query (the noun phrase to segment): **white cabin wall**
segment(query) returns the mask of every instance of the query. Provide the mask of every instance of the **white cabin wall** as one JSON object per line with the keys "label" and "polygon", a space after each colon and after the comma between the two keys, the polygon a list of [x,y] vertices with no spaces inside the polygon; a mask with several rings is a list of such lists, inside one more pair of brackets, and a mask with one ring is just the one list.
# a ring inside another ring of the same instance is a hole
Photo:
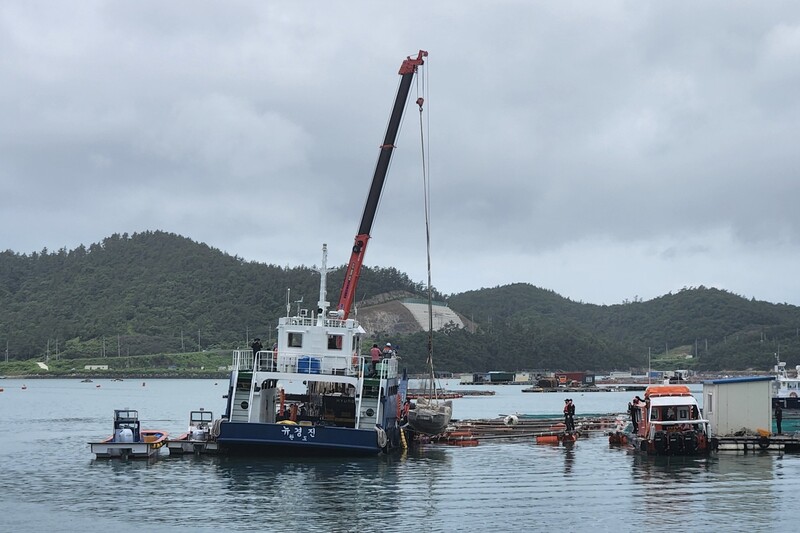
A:
{"label": "white cabin wall", "polygon": [[711,401],[712,408],[710,412],[704,408],[704,413],[710,421],[712,435],[721,436],[730,435],[745,428],[753,435],[759,429],[771,430],[772,423],[771,402],[771,381],[766,381],[706,384],[703,391],[704,399],[704,406],[709,407],[709,394],[713,395]]}

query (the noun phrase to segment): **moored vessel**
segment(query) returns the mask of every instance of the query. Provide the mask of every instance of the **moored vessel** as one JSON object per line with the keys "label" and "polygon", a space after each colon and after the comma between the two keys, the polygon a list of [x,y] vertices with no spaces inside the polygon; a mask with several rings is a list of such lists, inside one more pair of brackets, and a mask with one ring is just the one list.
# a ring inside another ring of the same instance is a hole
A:
{"label": "moored vessel", "polygon": [[795,366],[795,374],[792,378],[786,369],[786,363],[778,360],[774,368],[775,381],[773,383],[772,406],[780,405],[785,410],[800,410],[800,365]]}
{"label": "moored vessel", "polygon": [[100,442],[89,442],[91,451],[98,458],[149,458],[155,456],[165,443],[168,436],[167,431],[141,429],[141,424],[138,415],[138,411],[129,409],[114,409],[113,434]]}
{"label": "moored vessel", "polygon": [[223,453],[341,454],[375,454],[399,445],[399,416],[408,380],[399,372],[397,358],[387,358],[378,364],[375,376],[369,372],[367,358],[360,355],[363,329],[354,318],[343,319],[338,311],[328,311],[324,298],[326,281],[326,247],[323,247],[318,313],[302,309],[294,316],[287,315],[278,320],[276,350],[261,350],[254,354],[249,350],[234,350],[225,419],[218,423],[219,432],[216,440]]}
{"label": "moored vessel", "polygon": [[191,411],[188,429],[186,432],[173,439],[167,439],[166,444],[170,454],[184,454],[193,453],[197,454],[204,453],[215,453],[219,450],[215,432],[213,431],[215,427],[213,415],[212,411],[207,411],[201,408],[195,411]]}
{"label": "moored vessel", "polygon": [[631,409],[632,421],[630,432],[625,432],[625,440],[636,450],[652,455],[694,455],[708,453],[710,449],[708,435],[708,420],[701,418],[698,402],[686,385],[653,385],[646,388],[644,402],[638,403]]}

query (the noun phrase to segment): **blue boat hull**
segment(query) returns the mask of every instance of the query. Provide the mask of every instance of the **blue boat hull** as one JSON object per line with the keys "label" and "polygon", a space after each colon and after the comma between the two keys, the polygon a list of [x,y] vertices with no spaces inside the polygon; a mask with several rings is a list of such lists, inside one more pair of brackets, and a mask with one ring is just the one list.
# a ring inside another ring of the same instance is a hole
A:
{"label": "blue boat hull", "polygon": [[382,449],[378,444],[378,436],[375,430],[358,429],[329,426],[311,426],[265,423],[225,422],[220,425],[220,433],[217,440],[222,451],[230,454],[267,455],[317,455],[328,454],[351,455],[377,455]]}

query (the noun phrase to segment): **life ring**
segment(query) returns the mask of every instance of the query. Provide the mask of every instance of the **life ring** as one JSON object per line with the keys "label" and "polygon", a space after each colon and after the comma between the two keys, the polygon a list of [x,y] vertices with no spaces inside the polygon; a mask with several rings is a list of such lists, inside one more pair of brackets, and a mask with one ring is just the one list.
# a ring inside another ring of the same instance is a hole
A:
{"label": "life ring", "polygon": [[397,403],[397,418],[398,420],[402,418],[401,409],[402,411],[401,399],[399,394],[396,395]]}
{"label": "life ring", "polygon": [[758,440],[758,444],[761,449],[764,450],[768,449],[770,445],[770,440],[769,438],[765,436],[761,436]]}
{"label": "life ring", "polygon": [[797,396],[798,396],[796,392],[792,392],[788,395],[792,398],[797,398]]}

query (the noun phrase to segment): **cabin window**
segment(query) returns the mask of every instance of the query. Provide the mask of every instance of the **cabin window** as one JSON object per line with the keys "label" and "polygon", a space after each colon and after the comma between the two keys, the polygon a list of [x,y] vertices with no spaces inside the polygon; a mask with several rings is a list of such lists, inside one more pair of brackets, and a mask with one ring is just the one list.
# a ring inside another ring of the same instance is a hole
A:
{"label": "cabin window", "polygon": [[708,413],[713,413],[713,395],[714,394],[710,393],[707,396],[706,405],[706,409]]}
{"label": "cabin window", "polygon": [[289,332],[288,335],[288,347],[295,348],[302,348],[302,341],[303,333]]}
{"label": "cabin window", "polygon": [[688,409],[684,408],[680,408],[678,412],[678,418],[682,420],[688,419],[689,418],[688,413]]}
{"label": "cabin window", "polygon": [[329,350],[342,350],[343,340],[343,335],[328,335],[328,341],[327,346]]}

